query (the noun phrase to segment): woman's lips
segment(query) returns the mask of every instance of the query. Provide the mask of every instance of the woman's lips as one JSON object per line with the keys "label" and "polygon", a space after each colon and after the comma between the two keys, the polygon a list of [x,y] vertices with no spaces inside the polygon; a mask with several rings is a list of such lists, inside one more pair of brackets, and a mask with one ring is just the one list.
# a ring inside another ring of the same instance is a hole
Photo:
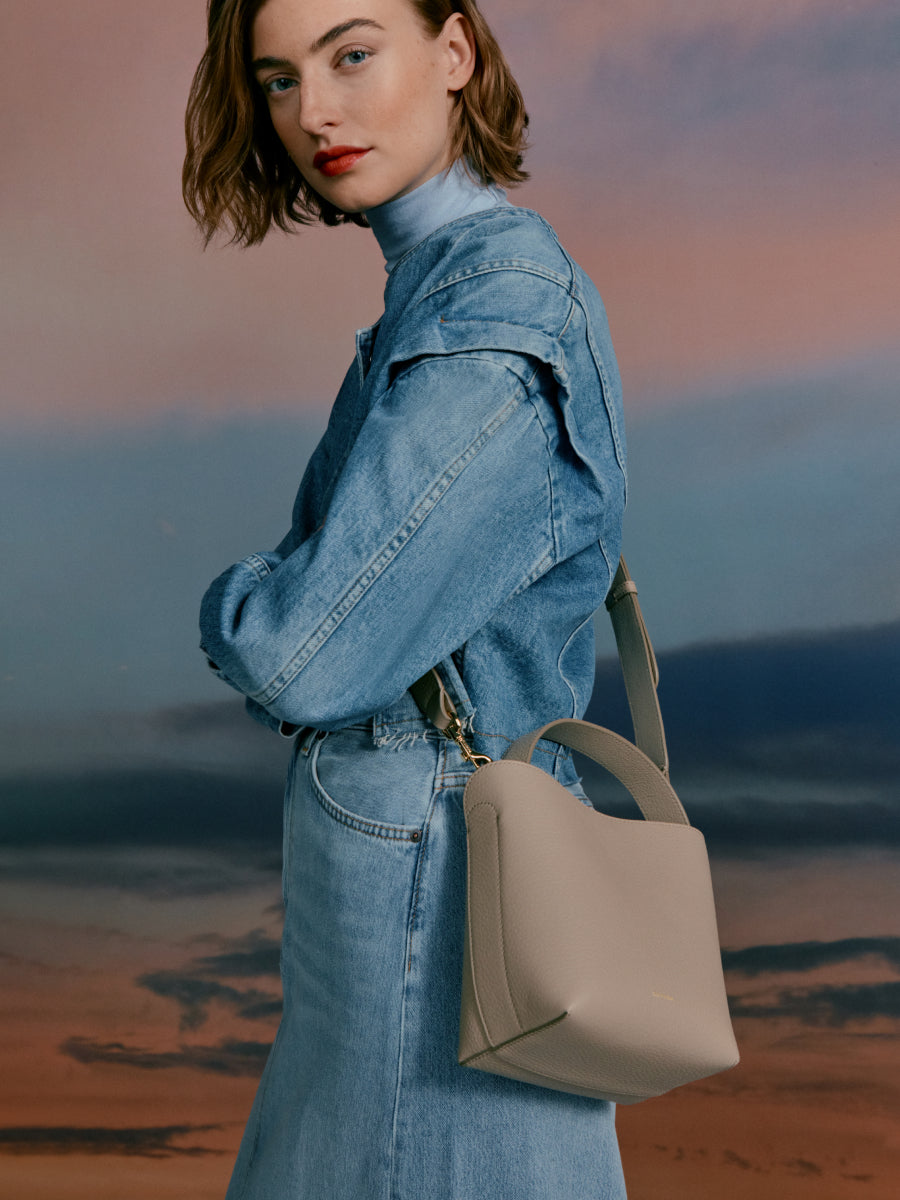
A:
{"label": "woman's lips", "polygon": [[370,149],[342,146],[338,146],[320,152],[315,155],[312,166],[326,176],[331,177],[340,175],[349,170],[368,153]]}

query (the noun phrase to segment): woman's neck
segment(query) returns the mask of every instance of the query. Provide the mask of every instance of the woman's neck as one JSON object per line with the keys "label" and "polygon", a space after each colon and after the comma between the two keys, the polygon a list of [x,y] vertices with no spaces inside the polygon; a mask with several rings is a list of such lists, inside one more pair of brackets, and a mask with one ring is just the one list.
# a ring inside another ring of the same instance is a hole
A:
{"label": "woman's neck", "polygon": [[457,161],[448,169],[431,178],[409,193],[369,210],[365,213],[385,258],[386,271],[390,272],[402,256],[435,230],[453,220],[490,208],[509,203],[502,188],[476,183],[468,174],[461,162]]}

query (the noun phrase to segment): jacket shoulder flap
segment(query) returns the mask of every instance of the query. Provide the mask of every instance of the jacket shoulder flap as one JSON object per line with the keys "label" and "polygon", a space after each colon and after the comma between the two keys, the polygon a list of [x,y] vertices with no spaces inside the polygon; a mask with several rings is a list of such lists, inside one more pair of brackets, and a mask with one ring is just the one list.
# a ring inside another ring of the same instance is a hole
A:
{"label": "jacket shoulder flap", "polygon": [[[574,278],[571,264],[548,225],[530,210],[501,208],[471,220],[456,221],[428,241],[426,270],[397,307],[388,302],[382,329],[388,346],[393,369],[422,356],[455,354],[484,350],[524,354],[548,363],[558,375],[563,369],[563,357],[558,338],[571,313]],[[422,263],[410,262],[404,266],[422,268]],[[396,280],[402,295],[402,276]]]}

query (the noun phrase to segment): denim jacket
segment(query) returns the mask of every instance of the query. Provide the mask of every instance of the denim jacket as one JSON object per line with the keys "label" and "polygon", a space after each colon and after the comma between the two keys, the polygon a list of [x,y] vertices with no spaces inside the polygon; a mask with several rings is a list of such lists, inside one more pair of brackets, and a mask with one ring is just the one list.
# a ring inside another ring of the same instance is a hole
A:
{"label": "denim jacket", "polygon": [[[217,577],[201,602],[201,644],[215,673],[246,696],[250,714],[285,733],[304,725],[329,731],[372,719],[376,743],[393,744],[422,723],[408,686],[437,664],[476,751],[498,759],[512,740],[555,717],[583,717],[595,679],[593,613],[603,602],[618,560],[625,493],[625,452],[620,383],[602,302],[589,278],[561,247],[551,226],[531,210],[504,205],[449,222],[408,251],[387,277],[384,314],[375,326],[356,333],[357,352],[299,486],[290,531],[275,550],[251,554]],[[578,779],[569,753],[548,742],[553,759],[541,763],[565,783]]]}

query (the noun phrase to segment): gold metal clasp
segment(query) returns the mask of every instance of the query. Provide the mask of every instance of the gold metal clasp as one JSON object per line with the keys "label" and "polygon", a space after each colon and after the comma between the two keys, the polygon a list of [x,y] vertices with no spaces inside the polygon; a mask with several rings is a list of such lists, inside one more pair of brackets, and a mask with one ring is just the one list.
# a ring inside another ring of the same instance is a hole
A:
{"label": "gold metal clasp", "polygon": [[464,758],[477,768],[493,761],[488,755],[474,753],[465,740],[462,733],[462,726],[458,718],[453,716],[444,731],[447,737],[455,741],[459,747]]}

